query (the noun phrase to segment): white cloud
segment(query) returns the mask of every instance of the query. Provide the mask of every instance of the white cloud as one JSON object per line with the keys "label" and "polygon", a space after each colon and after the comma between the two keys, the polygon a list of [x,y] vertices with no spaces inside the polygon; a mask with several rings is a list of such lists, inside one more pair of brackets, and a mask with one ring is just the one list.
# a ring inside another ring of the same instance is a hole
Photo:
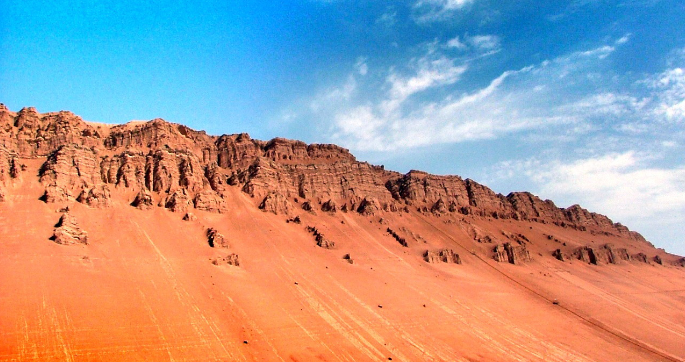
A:
{"label": "white cloud", "polygon": [[665,71],[657,76],[648,83],[655,89],[657,98],[659,103],[654,113],[665,116],[668,121],[681,121],[685,120],[685,70],[682,68],[674,68]]}
{"label": "white cloud", "polygon": [[500,38],[495,35],[476,35],[472,36],[466,35],[462,38],[458,36],[447,41],[444,47],[453,48],[464,51],[470,48],[477,51],[486,52],[491,52],[499,50],[500,46]]}
{"label": "white cloud", "polygon": [[436,59],[421,58],[418,62],[416,73],[409,77],[403,77],[392,71],[386,80],[391,84],[390,95],[392,99],[401,100],[401,101],[414,94],[433,87],[455,83],[468,67],[465,65],[456,66],[454,61],[445,57],[440,57]]}
{"label": "white cloud", "polygon": [[[517,70],[505,71],[481,88],[463,93],[448,92],[439,98],[413,96],[431,89],[448,90],[457,83],[468,69],[467,63],[458,64],[455,60],[439,54],[437,46],[429,46],[426,55],[415,62],[411,74],[401,74],[393,67],[386,79],[389,89],[378,99],[362,105],[341,110],[334,115],[334,142],[340,142],[353,149],[384,151],[443,143],[455,143],[467,141],[498,138],[525,131],[552,129],[555,137],[562,136],[569,140],[593,129],[587,116],[607,114],[618,116],[634,110],[642,106],[639,99],[630,96],[606,92],[584,98],[558,96],[565,92],[569,82],[557,80],[564,77],[576,78],[610,54],[613,48],[604,46],[576,53]],[[499,42],[491,36],[477,36],[472,43],[488,48]],[[375,126],[365,129],[363,136],[357,131],[355,117],[361,117]]]}
{"label": "white cloud", "polygon": [[598,48],[587,51],[580,52],[576,53],[577,55],[582,56],[589,57],[593,57],[597,56],[600,60],[605,58],[610,54],[615,51],[615,47],[611,46],[603,46]]}
{"label": "white cloud", "polygon": [[492,50],[498,48],[500,41],[498,37],[493,35],[478,35],[467,38],[469,42],[475,47],[484,50]]}
{"label": "white cloud", "polygon": [[358,57],[356,62],[355,64],[355,68],[359,74],[363,76],[367,74],[368,70],[367,59],[366,57]]}
{"label": "white cloud", "polygon": [[617,40],[616,40],[615,44],[619,45],[627,43],[630,39],[632,35],[631,33],[627,33],[622,37]]}
{"label": "white cloud", "polygon": [[378,18],[376,20],[376,24],[379,24],[387,27],[391,27],[395,25],[397,21],[397,12],[395,11],[390,11],[383,14]]}
{"label": "white cloud", "polygon": [[616,117],[631,114],[638,112],[646,106],[648,99],[643,99],[628,95],[609,92],[602,92],[604,93],[593,94],[585,97],[562,108],[577,114],[584,114],[589,117],[592,116],[612,116]]}
{"label": "white cloud", "polygon": [[415,21],[418,23],[425,23],[448,20],[456,11],[460,11],[475,1],[473,0],[419,0],[413,5],[416,12]]}
{"label": "white cloud", "polygon": [[461,41],[459,35],[454,38],[449,40],[445,45],[449,48],[455,48],[460,50],[464,50],[467,49],[467,45],[463,42]]}
{"label": "white cloud", "polygon": [[329,107],[330,105],[345,101],[349,101],[357,89],[357,82],[354,76],[350,74],[344,84],[338,87],[335,87],[328,89],[317,96],[310,102],[309,107],[313,112],[318,112],[325,108]]}
{"label": "white cloud", "polygon": [[415,7],[416,6],[434,6],[444,10],[454,10],[462,8],[474,0],[421,0],[416,3]]}

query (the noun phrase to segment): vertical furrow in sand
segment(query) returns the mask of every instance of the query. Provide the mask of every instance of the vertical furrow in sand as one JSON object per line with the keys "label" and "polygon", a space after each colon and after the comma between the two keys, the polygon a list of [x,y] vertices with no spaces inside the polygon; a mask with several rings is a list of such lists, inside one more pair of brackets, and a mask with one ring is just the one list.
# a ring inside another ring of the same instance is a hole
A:
{"label": "vertical furrow in sand", "polygon": [[[302,298],[314,312],[350,343],[372,360],[381,359],[387,357],[373,346],[373,345],[351,326],[327,304],[306,291],[302,288],[298,288],[297,291]],[[281,271],[293,278],[294,274],[280,266]],[[284,257],[281,255],[283,261],[288,264]]]}
{"label": "vertical furrow in sand", "polygon": [[[585,356],[576,354],[557,344],[548,342],[530,332],[529,332],[510,324],[503,324],[501,327],[505,329],[510,333],[514,335],[513,339],[508,340],[513,345],[521,345],[520,340],[530,341],[524,345],[533,347],[526,349],[532,354],[536,355],[541,361],[572,361],[587,362],[592,361]],[[502,316],[496,315],[486,309],[478,307],[477,311],[488,317],[491,321],[502,320]],[[534,347],[538,347],[539,350],[533,350]],[[458,304],[463,305],[461,302],[457,301]],[[569,356],[570,352],[573,355]]]}
{"label": "vertical furrow in sand", "polygon": [[662,318],[658,315],[654,315],[647,317],[630,307],[629,303],[618,297],[614,296],[607,292],[597,287],[586,281],[581,280],[567,272],[557,272],[556,274],[563,279],[571,284],[584,290],[608,302],[642,320],[658,327],[664,331],[675,335],[685,340],[685,332],[681,332],[675,329],[684,329],[684,327]]}
{"label": "vertical furrow in sand", "polygon": [[[298,275],[298,278],[305,281],[305,284],[316,292],[324,298],[338,311],[343,314],[360,328],[354,328],[348,325],[353,330],[362,330],[370,335],[370,337],[385,348],[394,353],[402,360],[412,360],[409,358],[399,351],[399,349],[388,342],[379,334],[374,329],[371,325],[364,323],[361,319],[357,317],[334,298],[328,295],[320,288],[316,287],[317,284],[302,275]],[[383,318],[377,315],[376,316],[382,319]],[[282,270],[287,273],[285,269]]]}
{"label": "vertical furrow in sand", "polygon": [[[235,355],[229,351],[215,329],[197,306],[193,298],[186,290],[183,286],[179,284],[174,271],[170,263],[146,232],[135,220],[130,220],[137,228],[149,243],[159,258],[160,264],[173,288],[181,304],[187,307],[189,302],[192,306],[189,308],[184,308],[186,312],[193,321],[201,321],[210,331],[215,342],[220,346],[224,353],[230,360],[235,361],[240,360],[247,361],[247,359],[238,348],[233,348],[239,355]],[[199,328],[195,330],[204,342],[209,342],[210,338]],[[193,326],[197,325],[193,323]]]}
{"label": "vertical furrow in sand", "polygon": [[[311,332],[298,321],[295,317],[288,313],[288,317],[301,329],[305,332],[305,334],[318,343],[326,348],[331,354],[335,358],[339,361],[355,361],[356,359],[346,351],[339,351],[335,352],[331,349],[329,345],[325,343],[323,339],[319,338],[319,334],[317,332],[316,334]],[[285,280],[287,279],[280,277],[280,273],[277,271],[274,272],[282,279]],[[292,279],[292,273],[290,279]],[[344,359],[341,357],[345,357]]]}
{"label": "vertical furrow in sand", "polygon": [[170,361],[174,362],[175,360],[171,352],[170,346],[166,338],[156,317],[154,312],[151,307],[147,301],[145,296],[142,290],[138,289],[139,294],[141,298],[143,304],[152,322],[156,327],[157,331],[162,342],[163,348],[166,352],[168,356]]}
{"label": "vertical furrow in sand", "polygon": [[[450,346],[442,342],[439,348],[432,348],[430,351],[427,346],[421,344],[412,338],[411,334],[404,330],[399,325],[390,323],[387,319],[381,316],[371,307],[360,299],[340,283],[333,278],[329,277],[334,284],[345,293],[360,306],[364,308],[369,313],[376,318],[376,320],[391,329],[396,331],[399,336],[408,343],[420,353],[417,357],[423,360],[434,360],[438,358],[445,361],[449,360],[460,361],[467,361],[464,359],[459,359],[455,360],[456,351]],[[452,351],[451,356],[444,355],[443,351]],[[436,339],[432,343],[439,343]]]}
{"label": "vertical furrow in sand", "polygon": [[277,350],[270,341],[268,336],[264,332],[247,314],[243,309],[238,306],[232,298],[221,291],[220,293],[229,303],[231,307],[239,313],[241,318],[249,325],[252,330],[256,331],[261,338],[269,347],[274,354],[279,360],[284,361],[280,355]]}

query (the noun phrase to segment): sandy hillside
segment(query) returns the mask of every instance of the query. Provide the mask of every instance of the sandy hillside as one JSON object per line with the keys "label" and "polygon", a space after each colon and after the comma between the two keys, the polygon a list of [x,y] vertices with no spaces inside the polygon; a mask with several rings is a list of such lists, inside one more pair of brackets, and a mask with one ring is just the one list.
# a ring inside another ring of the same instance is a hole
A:
{"label": "sandy hillside", "polygon": [[3,111],[0,120],[6,123],[0,162],[0,361],[598,361],[679,361],[685,359],[685,271],[682,258],[654,248],[637,233],[579,207],[563,209],[525,193],[501,196],[470,180],[414,173],[403,175],[357,161],[344,150],[332,145],[306,145],[289,140],[255,141],[244,135],[216,137],[158,120],[142,124],[110,127],[104,135],[72,114]]}

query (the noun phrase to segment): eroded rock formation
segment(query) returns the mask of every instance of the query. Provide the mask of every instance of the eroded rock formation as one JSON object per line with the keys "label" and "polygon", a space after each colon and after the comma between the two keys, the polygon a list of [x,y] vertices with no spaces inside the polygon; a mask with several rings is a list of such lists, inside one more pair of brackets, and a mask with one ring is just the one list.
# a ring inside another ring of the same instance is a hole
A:
{"label": "eroded rock formation", "polygon": [[[427,215],[443,216],[453,214],[475,217],[520,220],[551,224],[599,235],[627,237],[640,242],[647,242],[639,235],[601,215],[590,212],[576,205],[564,209],[527,192],[515,192],[504,196],[475,181],[457,176],[435,176],[417,170],[402,174],[356,160],[346,149],[334,145],[311,144],[279,138],[268,141],[255,140],[246,134],[214,136],[159,119],[115,126],[89,124],[70,112],[39,113],[32,107],[14,113],[2,105],[0,109],[0,200],[7,197],[8,189],[7,182],[21,173],[20,159],[25,158],[45,158],[39,177],[45,189],[42,199],[47,202],[63,202],[80,201],[92,207],[106,207],[111,204],[115,189],[129,189],[137,194],[134,206],[145,209],[154,207],[153,199],[159,201],[158,206],[177,212],[187,213],[192,208],[221,214],[227,210],[225,194],[230,187],[234,187],[253,197],[262,210],[278,214],[290,215],[294,209],[292,203],[296,197],[304,201],[302,205],[328,212],[357,212],[362,215],[373,216],[383,212],[408,212],[410,207]],[[481,242],[499,242],[493,235],[484,234],[475,236]],[[621,251],[613,250],[616,261],[626,259]]]}
{"label": "eroded rock formation", "polygon": [[442,249],[440,250],[428,250],[424,252],[423,257],[426,262],[433,263],[446,263],[461,264],[461,259],[459,255],[450,249]]}
{"label": "eroded rock formation", "polygon": [[206,233],[207,235],[207,240],[210,247],[217,248],[228,248],[229,246],[228,242],[225,237],[214,228],[208,228]]}
{"label": "eroded rock formation", "polygon": [[405,247],[407,247],[409,246],[405,238],[396,233],[395,231],[390,228],[387,228],[387,233],[388,233],[401,245]]}
{"label": "eroded rock formation", "polygon": [[240,266],[240,264],[238,254],[232,253],[222,257],[216,257],[211,259],[211,263],[218,266],[223,265]]}
{"label": "eroded rock formation", "polygon": [[308,226],[307,225],[306,230],[314,235],[317,247],[318,246],[327,249],[332,249],[335,247],[335,243],[331,240],[327,239],[316,227]]}
{"label": "eroded rock formation", "polygon": [[55,227],[51,240],[58,244],[64,245],[77,244],[88,244],[88,237],[86,232],[80,228],[74,216],[72,216],[68,211],[63,213]]}
{"label": "eroded rock formation", "polygon": [[531,260],[530,254],[525,245],[514,245],[508,242],[506,243],[497,245],[493,250],[495,254],[494,259],[499,262],[506,262],[517,265],[525,263]]}
{"label": "eroded rock formation", "polygon": [[574,255],[577,259],[587,263],[596,265],[605,264],[619,264],[624,261],[629,261],[633,258],[628,253],[627,249],[623,248],[616,248],[611,244],[606,244],[601,247],[597,248],[591,246],[587,246],[577,249],[574,253]]}

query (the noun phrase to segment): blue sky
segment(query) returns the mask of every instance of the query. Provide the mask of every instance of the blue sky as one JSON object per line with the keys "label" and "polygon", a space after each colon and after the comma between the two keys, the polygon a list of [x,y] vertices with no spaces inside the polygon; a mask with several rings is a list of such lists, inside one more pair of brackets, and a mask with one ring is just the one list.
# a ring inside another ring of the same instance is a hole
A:
{"label": "blue sky", "polygon": [[216,134],[246,132],[261,140],[279,136],[320,143],[336,143],[350,149],[358,158],[403,172],[416,168],[438,174],[456,174],[482,182],[499,192],[528,190],[563,207],[578,203],[643,233],[652,243],[685,255],[685,2],[656,0],[495,1],[475,0],[351,1],[346,0],[265,2],[261,1],[0,1],[0,100],[13,110],[35,105],[42,112],[68,109],[90,121],[115,123],[159,117]]}

